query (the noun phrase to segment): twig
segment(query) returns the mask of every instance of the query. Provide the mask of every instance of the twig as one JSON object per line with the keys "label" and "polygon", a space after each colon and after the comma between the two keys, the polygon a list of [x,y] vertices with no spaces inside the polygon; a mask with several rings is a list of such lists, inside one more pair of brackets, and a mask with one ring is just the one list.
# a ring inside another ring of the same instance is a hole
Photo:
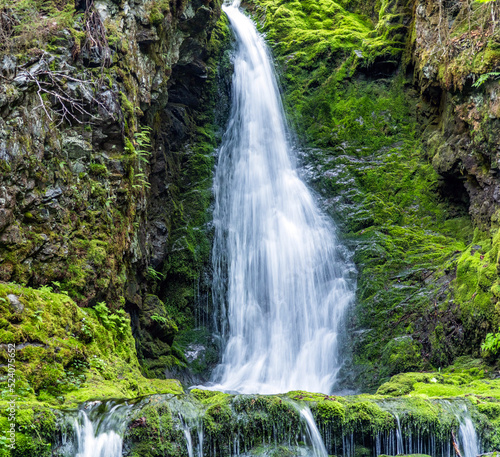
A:
{"label": "twig", "polygon": [[[61,118],[57,125],[58,126],[66,121],[70,124],[75,121],[80,124],[84,122],[80,118],[85,116],[96,121],[97,117],[87,110],[83,101],[75,98],[67,94],[63,86],[63,80],[68,80],[80,83],[84,89],[87,81],[69,75],[63,71],[54,71],[50,70],[42,55],[40,67],[36,72],[25,71],[25,73],[29,79],[35,83],[38,89],[37,94],[41,104],[34,109],[42,107],[49,118],[52,122],[52,117],[48,111],[44,101],[42,95],[46,94],[54,99],[60,108],[51,110]],[[91,103],[96,104],[109,114],[109,112],[104,104],[95,98],[90,91],[86,91]]]}
{"label": "twig", "polygon": [[458,457],[462,457],[462,456],[459,449],[458,444],[457,444],[455,435],[453,431],[453,429],[451,432],[452,436],[452,440],[454,449],[457,456]]}

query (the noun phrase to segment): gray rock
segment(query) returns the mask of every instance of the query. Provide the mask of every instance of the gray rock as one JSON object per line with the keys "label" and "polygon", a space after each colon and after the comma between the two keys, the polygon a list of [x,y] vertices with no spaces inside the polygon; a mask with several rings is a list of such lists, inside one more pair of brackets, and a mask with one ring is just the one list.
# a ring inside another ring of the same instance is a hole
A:
{"label": "gray rock", "polygon": [[13,215],[12,210],[3,208],[0,208],[0,230],[4,229],[6,227],[11,223],[12,223],[14,218]]}
{"label": "gray rock", "polygon": [[45,194],[43,198],[44,202],[45,202],[52,199],[57,198],[63,193],[60,187],[55,187],[57,188],[48,189]]}
{"label": "gray rock", "polygon": [[67,157],[74,160],[82,159],[90,159],[92,148],[91,144],[78,137],[68,136],[63,139],[63,149],[66,153]]}
{"label": "gray rock", "polygon": [[22,313],[24,310],[24,305],[19,301],[19,297],[13,294],[8,294],[7,297],[10,303],[12,309],[17,313]]}
{"label": "gray rock", "polygon": [[78,161],[74,163],[72,167],[72,172],[75,174],[85,173],[87,170],[87,169],[84,164],[83,164],[79,161]]}
{"label": "gray rock", "polygon": [[10,55],[5,55],[0,63],[0,74],[7,78],[11,78],[15,75],[16,67],[16,59],[14,56]]}

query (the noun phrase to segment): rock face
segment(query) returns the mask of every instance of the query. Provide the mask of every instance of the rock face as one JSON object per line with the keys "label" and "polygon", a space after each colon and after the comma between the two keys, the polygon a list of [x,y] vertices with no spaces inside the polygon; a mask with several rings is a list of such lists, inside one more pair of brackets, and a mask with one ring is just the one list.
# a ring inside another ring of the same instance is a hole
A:
{"label": "rock face", "polygon": [[498,227],[500,195],[499,181],[500,123],[500,87],[494,74],[500,64],[500,46],[498,38],[496,21],[500,12],[497,2],[472,5],[459,2],[447,2],[441,6],[431,1],[420,0],[416,6],[413,29],[413,59],[420,89],[424,100],[418,113],[425,128],[424,135],[428,145],[428,155],[434,167],[448,185],[447,191],[468,204],[471,216],[480,227],[487,229],[491,226]]}
{"label": "rock face", "polygon": [[[50,10],[24,9],[15,2],[0,11],[6,21],[1,24],[0,68],[0,280],[33,286],[48,285],[57,291],[67,291],[81,306],[92,306],[104,300],[112,310],[125,306],[133,313],[140,315],[146,293],[153,289],[164,296],[173,288],[177,293],[170,306],[189,308],[193,301],[192,285],[207,261],[208,251],[195,252],[192,234],[195,230],[200,245],[208,235],[205,227],[210,199],[210,180],[215,142],[214,111],[217,90],[218,68],[228,35],[226,22],[216,25],[221,15],[221,0],[140,0],[120,2],[101,0],[93,2],[54,2]],[[171,334],[157,336],[167,345],[171,345]],[[13,23],[17,29],[5,28],[7,23]]]}

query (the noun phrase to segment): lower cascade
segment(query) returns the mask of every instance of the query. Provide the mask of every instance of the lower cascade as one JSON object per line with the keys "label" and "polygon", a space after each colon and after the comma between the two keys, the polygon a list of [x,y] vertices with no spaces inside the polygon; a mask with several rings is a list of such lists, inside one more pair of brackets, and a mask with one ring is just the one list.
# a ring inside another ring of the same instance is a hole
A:
{"label": "lower cascade", "polygon": [[294,166],[285,120],[271,58],[263,39],[257,32],[253,22],[240,11],[237,1],[224,9],[230,20],[237,42],[234,64],[232,107],[228,127],[221,145],[215,180],[215,189],[214,298],[221,308],[222,336],[226,342],[221,364],[215,371],[213,389],[246,393],[278,393],[299,389],[330,394],[341,364],[340,343],[344,314],[354,296],[353,266],[346,260],[344,250],[335,237],[336,229],[328,218],[321,213],[311,193],[301,180]]}
{"label": "lower cascade", "polygon": [[77,415],[72,419],[73,433],[71,437],[63,437],[60,455],[66,457],[121,457],[123,453],[123,434],[127,424],[127,417],[132,407],[127,404],[111,402],[94,402],[86,405],[78,411]]}
{"label": "lower cascade", "polygon": [[[264,455],[269,456],[284,455],[306,457],[326,457],[330,455],[346,457],[393,455],[424,455],[434,457],[476,457],[483,450],[467,401],[425,401],[420,412],[413,410],[404,411],[409,406],[403,399],[374,402],[335,399],[331,397],[315,402],[296,400],[283,396],[229,395],[213,392],[194,390],[190,396],[180,398],[170,395],[157,395],[139,400],[134,406],[112,402],[87,404],[72,419],[72,432],[65,436],[55,455],[62,457],[105,457],[140,456],[144,450],[154,448],[157,452],[151,455],[176,455],[186,457],[219,457]],[[424,414],[424,409],[433,412],[427,418]]]}

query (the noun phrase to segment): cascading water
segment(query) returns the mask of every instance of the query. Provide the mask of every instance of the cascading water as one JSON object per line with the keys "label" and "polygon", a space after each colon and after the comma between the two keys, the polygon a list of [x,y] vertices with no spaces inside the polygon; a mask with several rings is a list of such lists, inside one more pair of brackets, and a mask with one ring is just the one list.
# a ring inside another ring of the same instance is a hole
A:
{"label": "cascading water", "polygon": [[459,423],[458,433],[457,437],[459,446],[462,453],[462,457],[475,457],[481,453],[481,447],[469,410],[465,404],[459,404],[448,402],[446,402],[449,408],[455,415]]}
{"label": "cascading water", "polygon": [[355,267],[343,258],[344,251],[335,238],[335,227],[320,211],[312,195],[295,170],[282,106],[269,52],[251,20],[239,10],[239,0],[231,5],[224,7],[236,35],[237,47],[234,62],[232,108],[229,124],[220,149],[215,181],[216,206],[214,216],[216,230],[214,249],[214,300],[220,304],[222,325],[221,333],[226,342],[221,363],[214,373],[214,389],[247,393],[276,393],[299,389],[330,393],[341,364],[339,341],[344,313],[353,298],[354,282],[350,278]]}
{"label": "cascading water", "polygon": [[87,404],[83,409],[79,410],[73,424],[74,435],[73,439],[64,443],[60,452],[62,456],[89,457],[122,457],[123,435],[127,422],[127,415],[131,408],[128,404],[124,403],[117,404],[113,402],[102,403],[97,402],[93,404]]}
{"label": "cascading water", "polygon": [[328,457],[328,453],[323,442],[323,440],[315,422],[314,418],[309,408],[303,408],[300,412],[306,423],[308,435],[312,445],[313,449],[313,457]]}

